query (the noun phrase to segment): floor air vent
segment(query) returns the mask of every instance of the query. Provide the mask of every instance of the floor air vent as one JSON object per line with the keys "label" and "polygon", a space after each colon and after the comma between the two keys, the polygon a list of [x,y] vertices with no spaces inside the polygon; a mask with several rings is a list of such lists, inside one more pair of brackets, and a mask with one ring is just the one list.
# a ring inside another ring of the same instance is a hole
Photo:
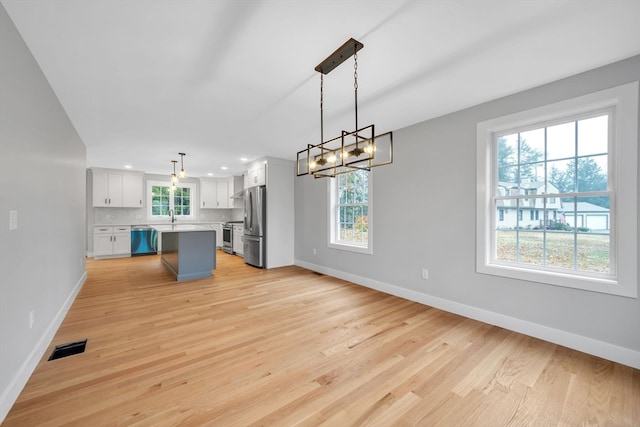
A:
{"label": "floor air vent", "polygon": [[87,340],[84,340],[70,343],[58,346],[56,346],[48,360],[49,361],[70,356],[73,355],[82,353],[85,351]]}

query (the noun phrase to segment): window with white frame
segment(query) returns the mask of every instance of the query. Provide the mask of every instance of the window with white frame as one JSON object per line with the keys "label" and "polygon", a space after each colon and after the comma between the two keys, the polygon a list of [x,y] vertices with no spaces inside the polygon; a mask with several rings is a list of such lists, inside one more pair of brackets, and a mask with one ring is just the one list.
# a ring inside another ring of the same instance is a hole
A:
{"label": "window with white frame", "polygon": [[[638,82],[629,84],[535,109],[479,123],[477,129],[477,270],[483,273],[633,297],[637,297],[637,149]],[[523,210],[530,210],[530,215],[523,215]]]}
{"label": "window with white frame", "polygon": [[151,219],[162,219],[170,217],[170,211],[173,210],[173,215],[178,218],[194,218],[194,208],[196,206],[195,197],[195,184],[191,183],[180,183],[173,189],[169,182],[155,181],[147,181],[147,195],[148,217]]}
{"label": "window with white frame", "polygon": [[372,232],[371,197],[371,172],[364,170],[359,170],[338,175],[334,178],[329,179],[329,247],[372,254]]}

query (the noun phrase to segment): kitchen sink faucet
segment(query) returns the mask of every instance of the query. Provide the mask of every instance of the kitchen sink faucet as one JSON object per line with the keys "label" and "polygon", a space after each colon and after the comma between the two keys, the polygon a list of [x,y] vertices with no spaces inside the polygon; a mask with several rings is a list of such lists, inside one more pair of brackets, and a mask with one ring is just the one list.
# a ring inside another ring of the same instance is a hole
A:
{"label": "kitchen sink faucet", "polygon": [[174,211],[175,210],[171,209],[169,210],[169,214],[171,218],[171,223],[174,223],[176,220],[174,213]]}

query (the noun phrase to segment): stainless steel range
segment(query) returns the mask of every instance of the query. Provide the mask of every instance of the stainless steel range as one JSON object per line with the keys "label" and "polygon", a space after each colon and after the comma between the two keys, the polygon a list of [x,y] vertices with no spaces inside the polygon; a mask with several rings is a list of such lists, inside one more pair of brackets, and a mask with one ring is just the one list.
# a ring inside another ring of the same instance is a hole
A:
{"label": "stainless steel range", "polygon": [[223,241],[222,250],[227,253],[232,254],[234,253],[233,248],[233,224],[241,224],[245,221],[241,220],[238,221],[229,221],[225,223],[222,227]]}

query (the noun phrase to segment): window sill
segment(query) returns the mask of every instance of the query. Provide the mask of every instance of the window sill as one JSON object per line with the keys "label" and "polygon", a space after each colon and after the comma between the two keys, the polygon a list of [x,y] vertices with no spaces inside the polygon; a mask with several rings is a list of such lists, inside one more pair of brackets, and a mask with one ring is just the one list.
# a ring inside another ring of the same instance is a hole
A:
{"label": "window sill", "polygon": [[373,252],[371,247],[360,246],[352,245],[341,243],[332,242],[328,244],[329,248],[347,251],[365,254],[371,255]]}
{"label": "window sill", "polygon": [[477,264],[477,273],[522,280],[548,285],[565,287],[607,294],[633,298],[637,298],[637,286],[631,283],[624,284],[623,281],[604,277],[584,276],[580,276],[568,273],[552,271],[534,270],[530,268],[496,264]]}

